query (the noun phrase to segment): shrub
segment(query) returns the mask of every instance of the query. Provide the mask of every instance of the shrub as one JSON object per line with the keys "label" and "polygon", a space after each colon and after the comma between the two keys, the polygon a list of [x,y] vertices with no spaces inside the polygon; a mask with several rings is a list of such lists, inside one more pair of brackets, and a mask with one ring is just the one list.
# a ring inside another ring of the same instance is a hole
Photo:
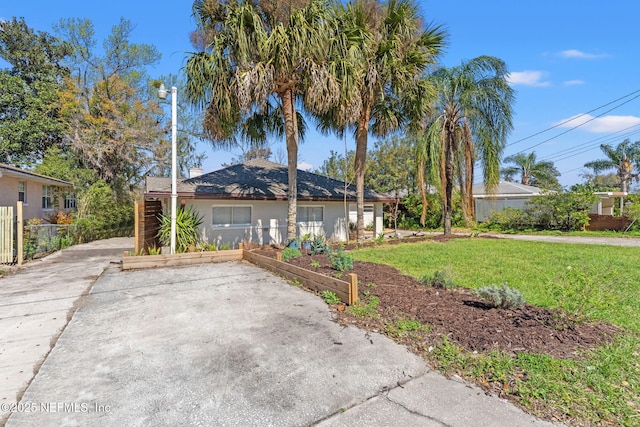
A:
{"label": "shrub", "polygon": [[281,253],[281,257],[282,261],[287,261],[294,258],[301,256],[301,253],[299,249],[292,247],[286,247]]}
{"label": "shrub", "polygon": [[[190,206],[186,208],[179,207],[176,213],[176,252],[180,253],[187,252],[190,246],[196,246],[199,241],[199,228],[203,221],[203,217],[192,207]],[[164,246],[169,246],[171,239],[171,219],[170,215],[160,214],[160,229],[158,232],[158,236],[161,242]]]}
{"label": "shrub", "polygon": [[349,270],[353,269],[353,260],[351,256],[347,255],[340,246],[337,251],[329,253],[328,257],[332,264],[332,266],[335,270],[342,271]]}
{"label": "shrub", "polygon": [[74,240],[80,243],[95,240],[113,237],[129,236],[133,235],[134,221],[134,215],[133,200],[118,198],[117,194],[105,182],[99,181],[90,186],[79,199],[75,223],[75,231]]}
{"label": "shrub", "polygon": [[328,252],[329,252],[329,248],[323,236],[321,235],[316,235],[311,243],[311,251],[313,255],[318,254],[322,254]]}
{"label": "shrub", "polygon": [[434,288],[451,289],[455,287],[455,285],[449,274],[445,271],[436,271],[431,275],[425,275],[417,281],[421,284],[434,287]]}
{"label": "shrub", "polygon": [[515,308],[521,306],[524,302],[524,296],[516,289],[508,287],[506,283],[503,283],[500,287],[493,285],[481,288],[476,290],[475,293],[478,297],[482,298],[489,306],[497,308]]}

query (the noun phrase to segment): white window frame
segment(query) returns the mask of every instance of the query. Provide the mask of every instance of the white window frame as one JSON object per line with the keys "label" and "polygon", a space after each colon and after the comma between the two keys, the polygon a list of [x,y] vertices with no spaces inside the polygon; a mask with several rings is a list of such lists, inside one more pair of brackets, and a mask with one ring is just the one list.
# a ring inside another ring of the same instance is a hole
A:
{"label": "white window frame", "polygon": [[76,209],[77,207],[77,203],[76,194],[72,192],[67,192],[69,193],[65,193],[64,208],[67,209]]}
{"label": "white window frame", "polygon": [[[249,226],[252,224],[253,206],[251,205],[214,205],[211,210],[212,214],[212,226],[215,228],[241,228]],[[215,220],[214,210],[217,208],[231,208],[231,215],[232,223],[216,223]],[[236,208],[249,208],[249,223],[233,223],[233,210]]]}
{"label": "white window frame", "polygon": [[296,211],[297,216],[296,221],[299,224],[323,224],[324,222],[324,213],[325,209],[324,205],[298,205],[297,208],[298,210],[303,209],[314,208],[320,208],[322,211],[322,220],[303,221],[299,219],[298,211],[297,213]]}
{"label": "white window frame", "polygon": [[25,181],[19,181],[18,184],[18,201],[20,201],[20,195],[22,192],[22,199],[23,205],[28,206],[27,191],[27,182]]}
{"label": "white window frame", "polygon": [[53,202],[53,186],[46,185],[42,185],[42,209],[45,210],[52,210],[54,209]]}

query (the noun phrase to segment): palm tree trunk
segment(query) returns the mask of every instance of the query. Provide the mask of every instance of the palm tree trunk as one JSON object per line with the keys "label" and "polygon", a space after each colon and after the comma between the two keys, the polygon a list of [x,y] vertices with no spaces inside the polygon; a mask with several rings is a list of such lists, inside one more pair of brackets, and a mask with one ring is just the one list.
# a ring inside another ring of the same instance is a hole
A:
{"label": "palm tree trunk", "polygon": [[357,198],[356,202],[357,212],[357,243],[364,243],[364,184],[366,161],[369,123],[370,119],[370,107],[365,102],[358,123],[356,131],[355,171],[356,187]]}
{"label": "palm tree trunk", "polygon": [[426,193],[426,183],[425,176],[426,160],[422,157],[419,162],[418,171],[418,178],[420,187],[420,191],[422,202],[422,208],[420,220],[420,224],[424,227],[426,222],[426,219],[428,204]]}
{"label": "palm tree trunk", "polygon": [[444,168],[444,177],[445,197],[443,207],[443,215],[444,235],[451,235],[453,202],[452,201],[454,174],[454,155],[453,151],[454,137],[452,134],[448,134],[445,139]]}
{"label": "palm tree trunk", "polygon": [[297,237],[297,169],[298,147],[298,132],[297,117],[294,100],[294,94],[292,89],[286,89],[278,94],[281,100],[283,108],[283,114],[285,125],[287,154],[288,160],[288,189],[287,240],[290,241]]}
{"label": "palm tree trunk", "polygon": [[475,222],[475,210],[473,196],[474,163],[474,158],[473,143],[470,132],[466,126],[465,150],[464,154],[465,158],[465,172],[462,199],[463,209],[463,213],[467,227],[471,227]]}

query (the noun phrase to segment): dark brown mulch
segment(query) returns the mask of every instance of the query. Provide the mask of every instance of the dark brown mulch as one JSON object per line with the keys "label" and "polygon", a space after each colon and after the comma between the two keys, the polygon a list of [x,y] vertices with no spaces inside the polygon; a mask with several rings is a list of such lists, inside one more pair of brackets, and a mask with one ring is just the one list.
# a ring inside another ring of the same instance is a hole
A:
{"label": "dark brown mulch", "polygon": [[[613,326],[603,323],[591,323],[581,322],[562,313],[526,304],[516,309],[503,309],[489,308],[467,288],[456,288],[452,290],[439,289],[419,284],[415,279],[401,274],[394,268],[386,265],[355,261],[354,269],[345,273],[357,273],[359,281],[359,298],[365,301],[373,294],[380,299],[377,319],[356,317],[345,311],[336,310],[337,320],[342,323],[355,325],[369,330],[382,331],[399,318],[411,318],[432,326],[431,331],[418,338],[396,337],[414,351],[423,352],[440,340],[445,334],[450,341],[470,351],[485,352],[496,349],[514,353],[526,351],[546,354],[556,357],[570,358],[578,356],[581,350],[592,348],[611,339],[619,330]],[[288,262],[330,276],[341,275],[332,266],[326,255],[305,255]],[[275,256],[275,250],[267,249],[262,254]],[[321,267],[311,267],[312,260],[319,263]]]}

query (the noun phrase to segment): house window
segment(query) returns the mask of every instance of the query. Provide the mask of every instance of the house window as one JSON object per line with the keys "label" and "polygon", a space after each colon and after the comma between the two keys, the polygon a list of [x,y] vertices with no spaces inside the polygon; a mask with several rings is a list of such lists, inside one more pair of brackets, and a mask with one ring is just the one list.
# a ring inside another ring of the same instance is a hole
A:
{"label": "house window", "polygon": [[52,187],[50,186],[42,186],[42,209],[52,209],[53,207],[53,194]]}
{"label": "house window", "polygon": [[27,202],[27,195],[26,191],[27,187],[26,182],[22,181],[18,181],[18,201],[22,202],[26,204]]}
{"label": "house window", "polygon": [[76,207],[76,197],[75,193],[66,193],[65,195],[64,208],[67,209],[75,209]]}
{"label": "house window", "polygon": [[297,222],[323,222],[323,206],[300,206],[297,210]]}
{"label": "house window", "polygon": [[216,226],[243,225],[251,225],[251,206],[221,206],[219,207],[213,207],[213,225]]}

